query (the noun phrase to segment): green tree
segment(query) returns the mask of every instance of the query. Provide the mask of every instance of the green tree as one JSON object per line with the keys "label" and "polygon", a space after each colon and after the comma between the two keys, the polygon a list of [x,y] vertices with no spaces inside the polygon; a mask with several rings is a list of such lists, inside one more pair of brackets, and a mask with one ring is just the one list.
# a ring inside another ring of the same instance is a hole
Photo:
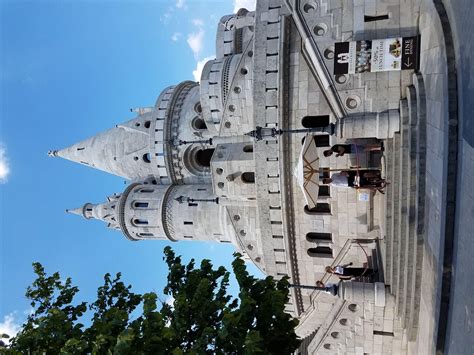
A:
{"label": "green tree", "polygon": [[[222,354],[290,354],[300,345],[294,330],[298,321],[283,311],[288,298],[288,283],[286,279],[275,281],[271,277],[256,279],[247,272],[245,264],[240,255],[236,253],[232,266],[240,289],[238,298],[234,298],[227,293],[230,274],[224,267],[214,268],[210,261],[204,259],[197,268],[193,259],[184,266],[180,256],[176,256],[170,246],[164,249],[164,258],[169,268],[169,273],[164,291],[173,301],[169,303],[160,302],[157,293],[136,294],[122,282],[120,272],[113,279],[109,273],[104,276],[104,285],[98,288],[97,299],[88,307],[92,318],[84,323],[87,307],[85,302],[73,303],[79,288],[71,285],[71,280],[62,281],[58,272],[48,277],[39,262],[32,264],[37,277],[26,293],[35,312],[30,315],[20,331],[7,348],[0,347],[0,353],[19,354]],[[90,324],[87,328],[83,323]]]}

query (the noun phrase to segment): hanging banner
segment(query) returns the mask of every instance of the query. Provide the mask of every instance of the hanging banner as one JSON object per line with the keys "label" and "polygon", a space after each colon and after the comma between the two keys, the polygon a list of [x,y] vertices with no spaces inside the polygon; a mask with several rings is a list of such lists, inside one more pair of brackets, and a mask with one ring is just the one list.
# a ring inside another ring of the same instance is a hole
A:
{"label": "hanging banner", "polygon": [[344,42],[335,43],[334,70],[334,74],[355,74],[367,72],[400,71],[398,70],[415,70],[419,69],[419,36],[412,37],[402,37],[386,39]]}

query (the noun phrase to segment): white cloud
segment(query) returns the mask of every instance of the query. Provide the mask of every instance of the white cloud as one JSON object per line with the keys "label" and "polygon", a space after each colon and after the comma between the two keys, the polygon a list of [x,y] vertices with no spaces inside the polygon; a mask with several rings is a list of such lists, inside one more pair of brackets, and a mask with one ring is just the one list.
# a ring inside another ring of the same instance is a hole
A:
{"label": "white cloud", "polygon": [[193,52],[195,57],[198,57],[201,52],[203,48],[204,37],[205,31],[201,28],[196,32],[190,33],[187,38],[187,42],[189,46]]}
{"label": "white cloud", "polygon": [[10,171],[9,164],[9,160],[6,155],[6,150],[4,146],[0,143],[0,183],[2,184],[7,182]]}
{"label": "white cloud", "polygon": [[195,26],[202,27],[204,25],[204,21],[201,19],[193,19],[192,22]]}
{"label": "white cloud", "polygon": [[207,57],[203,59],[196,62],[196,68],[192,73],[195,81],[199,82],[201,78],[201,74],[205,64],[210,60],[214,59],[214,57]]}
{"label": "white cloud", "polygon": [[176,6],[177,8],[181,8],[186,9],[187,7],[185,3],[185,0],[176,0]]}
{"label": "white cloud", "polygon": [[250,11],[254,11],[256,7],[256,0],[234,0],[234,13],[235,13],[241,8],[245,8]]}
{"label": "white cloud", "polygon": [[171,36],[171,40],[174,42],[176,42],[181,38],[182,34],[178,32],[176,32]]}
{"label": "white cloud", "polygon": [[[11,337],[10,338],[15,336],[21,328],[19,324],[15,321],[13,313],[4,316],[3,322],[0,323],[0,334],[7,334]],[[2,339],[4,343],[8,344],[9,343],[9,339]]]}
{"label": "white cloud", "polygon": [[160,21],[165,24],[167,24],[170,20],[172,17],[174,9],[172,7],[168,7],[166,11],[160,17]]}

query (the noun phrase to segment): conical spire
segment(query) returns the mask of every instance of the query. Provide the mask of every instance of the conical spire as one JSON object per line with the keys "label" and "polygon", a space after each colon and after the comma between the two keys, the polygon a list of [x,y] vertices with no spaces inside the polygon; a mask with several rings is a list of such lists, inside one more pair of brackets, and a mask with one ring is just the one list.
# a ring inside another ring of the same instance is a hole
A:
{"label": "conical spire", "polygon": [[79,207],[81,208],[67,209],[66,208],[66,213],[73,214],[81,216],[84,216],[83,210],[84,212],[84,207]]}
{"label": "conical spire", "polygon": [[78,208],[70,209],[66,209],[66,213],[78,215],[83,217],[87,219],[93,219],[100,220],[107,223],[107,227],[115,229],[120,229],[119,224],[117,218],[117,209],[120,195],[114,195],[109,197],[108,197],[106,202],[97,204],[87,203],[82,207]]}
{"label": "conical spire", "polygon": [[151,154],[154,150],[154,139],[150,139],[151,132],[155,133],[154,126],[154,121],[152,113],[145,113],[132,120],[89,138],[64,149],[48,151],[48,155],[52,157],[59,157],[104,171],[131,180],[143,178],[152,175],[156,175],[157,164],[150,164],[155,154]]}

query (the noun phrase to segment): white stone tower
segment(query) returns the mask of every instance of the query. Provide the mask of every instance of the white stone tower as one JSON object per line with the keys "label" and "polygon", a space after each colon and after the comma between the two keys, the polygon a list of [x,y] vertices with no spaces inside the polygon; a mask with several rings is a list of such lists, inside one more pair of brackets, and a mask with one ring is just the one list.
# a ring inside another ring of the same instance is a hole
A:
{"label": "white stone tower", "polygon": [[[381,238],[382,229],[376,225],[373,196],[361,198],[356,190],[321,185],[313,207],[309,206],[293,172],[302,152],[303,131],[337,124],[337,134],[320,134],[313,136],[319,158],[320,179],[328,177],[332,171],[357,166],[368,166],[381,157],[349,154],[337,158],[324,156],[322,152],[334,144],[373,143],[374,138],[391,139],[399,128],[400,96],[410,83],[411,74],[384,72],[348,75],[332,75],[335,43],[360,38],[368,29],[374,38],[388,36],[372,20],[365,23],[363,9],[373,13],[374,0],[361,0],[356,12],[352,1],[288,0],[258,0],[256,12],[241,10],[218,21],[215,58],[204,65],[200,83],[186,81],[167,88],[161,93],[153,107],[131,110],[138,115],[132,120],[62,150],[49,152],[54,155],[111,173],[130,180],[125,192],[108,198],[107,202],[69,211],[91,219],[103,220],[110,228],[119,229],[129,240],[194,240],[230,243],[266,274],[279,279],[288,276],[295,285],[315,285],[317,281],[333,283],[338,282],[324,270],[327,265],[373,263],[377,260],[374,240]],[[316,291],[294,287],[285,310],[300,318],[298,334],[315,345],[320,353],[334,353],[333,349],[354,353],[367,346],[367,353],[378,352],[367,344],[393,332],[393,299],[387,296],[387,307],[383,306],[375,292],[357,285],[344,291],[361,296],[347,304],[349,297],[341,299]],[[400,13],[401,0],[380,1],[380,11],[386,11],[389,2],[393,36],[399,36],[400,22],[394,14]],[[246,134],[257,127],[270,131],[289,131],[293,133],[255,139]],[[388,318],[379,323],[377,316],[385,311]],[[347,341],[336,337],[347,333]]]}

